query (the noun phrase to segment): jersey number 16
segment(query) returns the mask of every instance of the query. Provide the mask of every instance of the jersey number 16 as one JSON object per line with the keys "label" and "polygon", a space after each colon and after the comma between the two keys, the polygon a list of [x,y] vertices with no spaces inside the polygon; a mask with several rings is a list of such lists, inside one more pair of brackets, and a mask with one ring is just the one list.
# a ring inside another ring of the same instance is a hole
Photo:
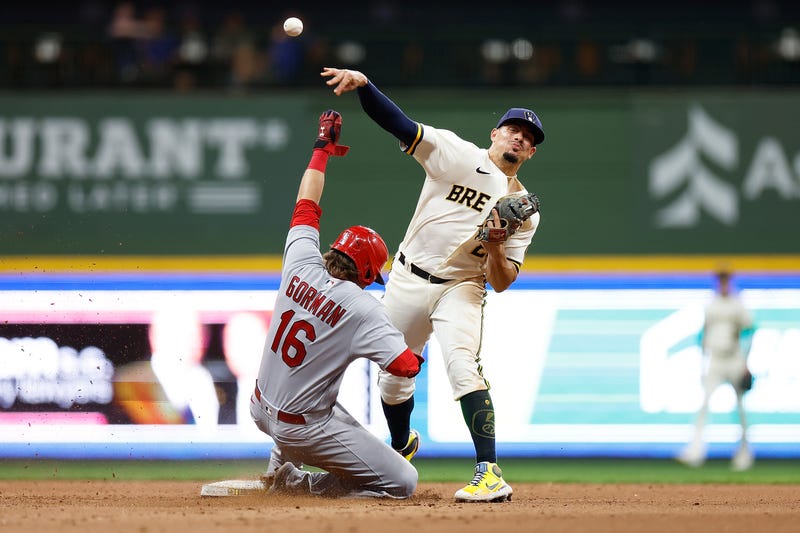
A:
{"label": "jersey number 16", "polygon": [[313,342],[316,338],[316,333],[313,325],[305,320],[299,320],[292,322],[295,312],[289,309],[280,315],[280,322],[271,345],[271,350],[276,354],[280,353],[282,359],[287,366],[292,367],[297,367],[302,363],[307,353],[306,345],[302,339],[297,336],[301,330],[308,342]]}

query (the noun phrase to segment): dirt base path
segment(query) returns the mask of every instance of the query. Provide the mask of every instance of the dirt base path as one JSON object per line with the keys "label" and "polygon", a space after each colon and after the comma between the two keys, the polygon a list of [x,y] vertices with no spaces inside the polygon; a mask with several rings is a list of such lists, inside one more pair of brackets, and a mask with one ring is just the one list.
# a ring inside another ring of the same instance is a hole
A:
{"label": "dirt base path", "polygon": [[800,531],[800,490],[797,486],[711,485],[647,485],[515,484],[512,502],[493,504],[456,504],[452,497],[458,484],[421,484],[414,496],[407,500],[331,500],[267,495],[220,498],[200,498],[200,482],[62,481],[0,481],[0,532],[101,532],[124,533],[181,532],[202,533],[214,531],[304,533],[462,533],[475,530],[516,533],[531,531],[554,533],[567,532],[654,532],[685,533],[714,531],[787,533]]}

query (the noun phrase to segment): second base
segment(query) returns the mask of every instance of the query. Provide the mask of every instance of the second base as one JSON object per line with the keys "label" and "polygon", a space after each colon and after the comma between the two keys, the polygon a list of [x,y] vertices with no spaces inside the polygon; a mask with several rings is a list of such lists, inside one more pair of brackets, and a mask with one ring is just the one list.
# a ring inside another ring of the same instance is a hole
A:
{"label": "second base", "polygon": [[218,497],[238,496],[265,493],[267,488],[262,480],[225,480],[203,485],[200,494],[201,496]]}

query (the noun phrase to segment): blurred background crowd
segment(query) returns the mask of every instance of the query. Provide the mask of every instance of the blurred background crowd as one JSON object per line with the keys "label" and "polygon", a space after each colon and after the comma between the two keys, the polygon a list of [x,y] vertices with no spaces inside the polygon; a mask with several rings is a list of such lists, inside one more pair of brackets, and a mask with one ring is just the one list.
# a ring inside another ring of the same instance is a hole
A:
{"label": "blurred background crowd", "polygon": [[[362,69],[383,85],[440,86],[653,86],[756,85],[785,86],[800,83],[800,2],[777,0],[688,1],[556,0],[500,4],[489,2],[404,2],[397,0],[366,0],[358,2],[182,1],[171,2],[78,0],[68,2],[33,0],[0,6],[0,89],[147,88],[185,91],[220,89],[240,91],[275,86],[318,86],[320,68],[328,64]],[[303,18],[307,30],[297,39],[286,38],[282,30],[282,21],[289,15]]]}

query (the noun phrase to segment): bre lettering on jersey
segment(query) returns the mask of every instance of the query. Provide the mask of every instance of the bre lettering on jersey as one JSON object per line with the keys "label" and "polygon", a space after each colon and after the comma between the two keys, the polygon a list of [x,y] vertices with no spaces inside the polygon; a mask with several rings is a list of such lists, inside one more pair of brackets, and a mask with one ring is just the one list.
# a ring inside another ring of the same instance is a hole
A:
{"label": "bre lettering on jersey", "polygon": [[464,205],[482,213],[487,201],[492,197],[490,195],[476,190],[472,188],[457,184],[453,184],[449,193],[446,197],[446,199]]}
{"label": "bre lettering on jersey", "polygon": [[347,310],[333,300],[327,298],[324,294],[320,294],[318,290],[298,276],[293,276],[288,283],[286,291],[286,296],[290,298],[300,306],[329,326],[333,328],[347,311]]}

